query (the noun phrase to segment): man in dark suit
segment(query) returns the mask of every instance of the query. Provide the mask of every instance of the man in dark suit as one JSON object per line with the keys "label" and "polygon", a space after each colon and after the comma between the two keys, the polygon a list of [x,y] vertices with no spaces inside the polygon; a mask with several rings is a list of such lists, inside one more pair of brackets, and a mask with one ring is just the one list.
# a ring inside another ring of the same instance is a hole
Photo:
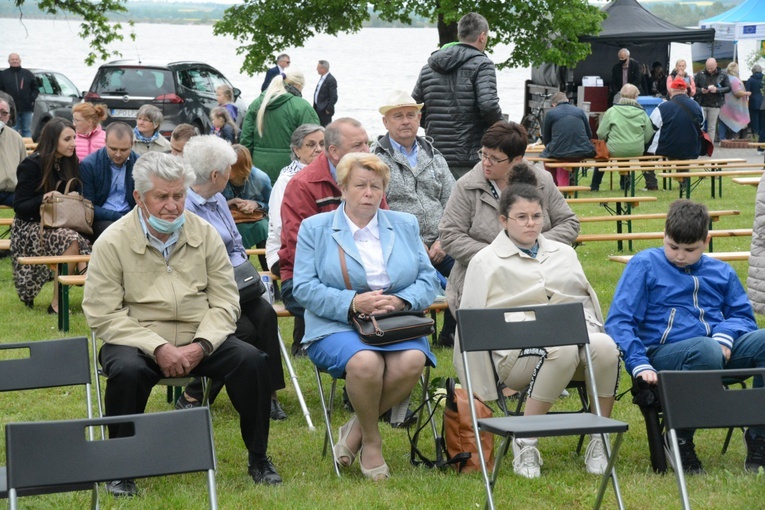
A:
{"label": "man in dark suit", "polygon": [[277,56],[277,65],[267,71],[264,81],[261,88],[261,91],[265,91],[268,87],[275,76],[280,75],[284,78],[286,69],[290,64],[290,59],[289,55],[285,54],[281,54]]}
{"label": "man in dark suit", "polygon": [[317,71],[320,76],[314,95],[314,102],[313,107],[316,111],[319,117],[322,126],[327,126],[332,120],[335,110],[335,105],[338,99],[336,79],[329,72],[329,63],[325,60],[319,60],[317,67]]}
{"label": "man in dark suit", "polygon": [[637,60],[630,58],[630,52],[625,48],[621,48],[618,53],[619,62],[614,65],[612,69],[610,88],[610,98],[612,99],[621,89],[625,84],[630,83],[641,89],[641,81],[640,64]]}

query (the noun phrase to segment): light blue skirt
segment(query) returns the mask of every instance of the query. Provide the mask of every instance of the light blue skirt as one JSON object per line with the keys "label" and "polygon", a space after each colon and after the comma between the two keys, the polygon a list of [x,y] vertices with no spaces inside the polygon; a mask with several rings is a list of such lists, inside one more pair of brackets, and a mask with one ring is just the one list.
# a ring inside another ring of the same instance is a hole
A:
{"label": "light blue skirt", "polygon": [[316,366],[325,371],[335,378],[344,378],[346,364],[359,351],[367,350],[385,352],[395,352],[411,350],[418,350],[424,353],[426,357],[426,364],[436,367],[436,359],[430,349],[427,338],[423,337],[392,344],[377,346],[369,345],[361,341],[358,334],[354,331],[347,331],[332,334],[322,339],[311,343],[306,349],[308,356]]}

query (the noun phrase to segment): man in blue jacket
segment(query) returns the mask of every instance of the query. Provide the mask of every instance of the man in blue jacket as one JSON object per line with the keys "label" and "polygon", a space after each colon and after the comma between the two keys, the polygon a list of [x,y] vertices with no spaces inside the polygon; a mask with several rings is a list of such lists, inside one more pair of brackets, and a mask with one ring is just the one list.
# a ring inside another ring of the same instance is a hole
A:
{"label": "man in blue jacket", "polygon": [[135,201],[133,197],[134,183],[132,175],[133,166],[139,156],[133,150],[133,129],[124,122],[113,122],[106,128],[105,147],[87,156],[80,164],[80,177],[83,183],[83,196],[93,203],[94,209],[93,240],[97,239],[105,229],[135,207]]}
{"label": "man in blue jacket", "polygon": [[[730,265],[702,255],[709,241],[708,232],[709,216],[706,206],[686,200],[677,200],[671,204],[665,226],[664,247],[645,250],[634,256],[627,266],[618,284],[605,326],[606,331],[620,347],[628,373],[650,384],[657,384],[657,372],[661,370],[711,370],[765,367],[765,330],[758,329],[751,305],[736,273]],[[765,466],[765,426],[749,427],[745,435],[747,449],[746,470],[756,472]],[[694,429],[677,430],[682,467],[686,473],[703,473],[702,465],[696,455],[693,441]],[[688,398],[704,398],[704,395],[688,395]],[[762,386],[763,382],[755,380],[754,386]]]}

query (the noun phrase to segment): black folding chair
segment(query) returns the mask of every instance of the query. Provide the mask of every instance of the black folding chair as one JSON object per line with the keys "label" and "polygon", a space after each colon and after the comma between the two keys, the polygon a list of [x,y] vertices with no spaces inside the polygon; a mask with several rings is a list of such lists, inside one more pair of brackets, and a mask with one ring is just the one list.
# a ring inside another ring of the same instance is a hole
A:
{"label": "black folding chair", "polygon": [[[760,387],[732,390],[725,386],[726,378],[732,377],[745,379],[752,376],[765,377],[765,368],[753,368],[751,369],[698,371],[662,371],[658,373],[658,379],[664,413],[664,418],[670,442],[670,453],[673,466],[681,466],[676,429],[717,428],[724,428],[765,425],[765,388]],[[687,510],[691,508],[682,467],[674,469],[680,494],[682,507]]]}
{"label": "black folding chair", "polygon": [[[466,384],[468,393],[473,395],[468,352],[506,350],[574,345],[584,346],[588,381],[593,396],[597,394],[589,347],[589,338],[581,302],[564,304],[496,309],[461,309],[456,312]],[[594,507],[599,509],[610,477],[612,482],[619,509],[624,508],[614,466],[624,433],[628,428],[628,424],[600,416],[599,402],[596,398],[591,400],[597,414],[585,413],[551,414],[530,416],[509,416],[477,420],[474,399],[469,399],[472,423],[477,436],[480,430],[504,437],[496,458],[491,480],[482,449],[478,449],[487,496],[486,507],[494,509],[493,491],[501,464],[514,438],[522,438],[592,434],[600,434],[603,438],[608,464],[600,483]],[[612,450],[607,435],[616,432],[617,437]]]}
{"label": "black folding chair", "polygon": [[[19,351],[10,359],[0,359],[0,392],[38,389],[67,386],[85,385],[86,417],[92,418],[92,407],[90,383],[91,377],[87,339],[83,337],[62,339],[5,344],[0,344],[0,351]],[[6,467],[0,466],[0,498],[8,498]],[[93,484],[77,485],[77,490],[93,490],[94,502],[98,495]],[[20,495],[43,494],[52,491],[38,490],[24,490]],[[89,429],[91,440],[94,432]]]}
{"label": "black folding chair", "polygon": [[[6,445],[8,488],[11,510],[16,510],[18,491],[33,488],[42,488],[54,492],[69,492],[74,489],[65,487],[80,483],[96,483],[115,479],[140,478],[203,471],[207,471],[207,482],[211,509],[217,509],[215,478],[216,461],[213,444],[209,408],[203,407],[179,412],[167,412],[78,420],[46,422],[12,423],[6,426]],[[87,440],[83,430],[117,423],[132,425],[134,432],[132,436],[113,439]]]}

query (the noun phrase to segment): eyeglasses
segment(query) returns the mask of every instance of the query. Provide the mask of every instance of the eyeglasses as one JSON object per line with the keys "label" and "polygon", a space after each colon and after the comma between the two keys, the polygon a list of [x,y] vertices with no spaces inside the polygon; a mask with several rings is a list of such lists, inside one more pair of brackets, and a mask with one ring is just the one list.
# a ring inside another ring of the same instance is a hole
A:
{"label": "eyeglasses", "polygon": [[530,216],[526,214],[520,214],[514,217],[512,216],[505,217],[514,221],[519,225],[523,226],[528,224],[530,220],[535,225],[543,224],[544,218],[543,213],[538,213]]}
{"label": "eyeglasses", "polygon": [[503,159],[499,159],[493,156],[487,155],[481,150],[480,149],[477,153],[479,157],[481,160],[485,160],[489,162],[493,165],[495,165],[509,160],[510,158],[508,157]]}

